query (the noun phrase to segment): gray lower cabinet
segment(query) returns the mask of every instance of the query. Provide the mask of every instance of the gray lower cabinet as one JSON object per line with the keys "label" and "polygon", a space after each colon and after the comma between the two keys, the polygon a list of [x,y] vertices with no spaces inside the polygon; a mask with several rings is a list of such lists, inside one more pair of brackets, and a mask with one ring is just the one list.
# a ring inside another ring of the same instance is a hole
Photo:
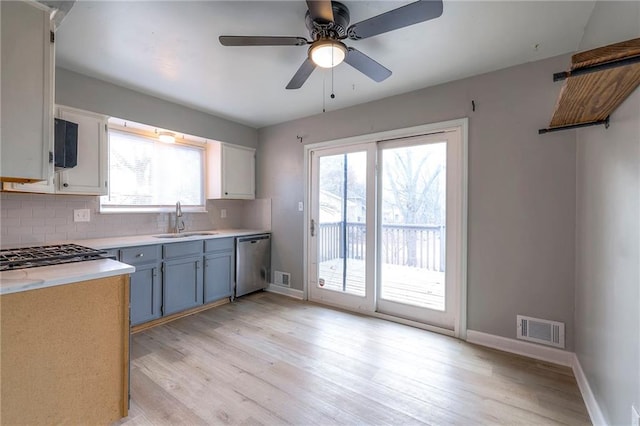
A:
{"label": "gray lower cabinet", "polygon": [[164,244],[163,249],[163,314],[168,315],[192,308],[203,304],[203,274],[202,270],[203,258],[203,241],[191,241],[182,243]]}
{"label": "gray lower cabinet", "polygon": [[151,245],[149,246],[144,246],[124,248],[119,250],[119,257],[120,261],[130,264],[136,267],[136,271],[130,276],[130,316],[132,325],[136,325],[162,317],[162,280],[160,279],[161,245]]}
{"label": "gray lower cabinet", "polygon": [[231,237],[193,241],[110,249],[108,253],[116,256],[120,261],[135,266],[136,270],[130,277],[130,290],[131,324],[136,325],[232,296],[235,280],[235,239]]}
{"label": "gray lower cabinet", "polygon": [[234,238],[219,239],[205,240],[204,273],[204,303],[208,303],[232,296],[234,283],[234,267],[235,263]]}

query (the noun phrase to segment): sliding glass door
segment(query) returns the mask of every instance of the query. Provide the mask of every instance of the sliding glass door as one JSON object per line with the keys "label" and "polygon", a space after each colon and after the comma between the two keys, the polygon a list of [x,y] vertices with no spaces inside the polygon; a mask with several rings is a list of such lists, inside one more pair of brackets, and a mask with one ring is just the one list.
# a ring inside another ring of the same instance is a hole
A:
{"label": "sliding glass door", "polygon": [[313,192],[312,205],[313,217],[310,230],[314,243],[313,248],[313,264],[309,289],[310,298],[355,309],[370,310],[373,305],[373,289],[368,283],[373,282],[374,246],[373,234],[366,230],[373,225],[373,210],[370,202],[374,188],[371,169],[375,157],[374,144],[356,146],[318,150],[313,152],[312,167]]}
{"label": "sliding glass door", "polygon": [[452,133],[443,133],[380,143],[378,147],[379,170],[378,183],[379,208],[378,221],[378,296],[376,302],[378,312],[409,319],[449,329],[453,328],[452,302],[453,288],[447,277],[447,150]]}
{"label": "sliding glass door", "polygon": [[453,128],[427,134],[310,150],[310,190],[311,210],[309,216],[308,297],[313,300],[356,310],[362,310],[411,320],[453,331],[459,316],[460,285],[462,274],[463,160],[460,128]]}

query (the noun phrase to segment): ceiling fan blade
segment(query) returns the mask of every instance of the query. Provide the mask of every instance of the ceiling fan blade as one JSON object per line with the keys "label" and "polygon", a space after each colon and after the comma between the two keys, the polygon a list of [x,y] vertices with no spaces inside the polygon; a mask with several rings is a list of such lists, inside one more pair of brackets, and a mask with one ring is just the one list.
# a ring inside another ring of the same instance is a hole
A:
{"label": "ceiling fan blade", "polygon": [[314,63],[308,58],[302,63],[302,64],[286,87],[286,89],[299,89],[305,82],[311,74],[316,67]]}
{"label": "ceiling fan blade", "polygon": [[306,2],[309,10],[310,16],[314,22],[315,21],[327,24],[334,21],[334,17],[333,12],[332,5],[330,0],[307,0]]}
{"label": "ceiling fan blade", "polygon": [[344,61],[376,82],[380,82],[391,76],[392,72],[388,69],[363,53],[351,47],[349,47]]}
{"label": "ceiling fan blade", "polygon": [[349,38],[354,40],[367,38],[387,32],[419,23],[442,16],[443,6],[442,0],[421,0],[398,8],[368,19],[352,25],[348,29],[347,33]]}
{"label": "ceiling fan blade", "polygon": [[218,37],[220,42],[223,46],[299,46],[308,44],[307,40],[302,37],[272,36],[223,36]]}

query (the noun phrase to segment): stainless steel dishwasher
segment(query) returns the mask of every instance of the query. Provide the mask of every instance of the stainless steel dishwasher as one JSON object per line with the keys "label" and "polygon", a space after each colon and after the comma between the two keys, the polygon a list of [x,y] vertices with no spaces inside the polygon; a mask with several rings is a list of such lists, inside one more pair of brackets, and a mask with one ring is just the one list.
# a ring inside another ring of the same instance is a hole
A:
{"label": "stainless steel dishwasher", "polygon": [[270,234],[260,234],[256,235],[246,236],[236,238],[236,283],[235,296],[239,297],[258,290],[264,289],[268,286],[270,278],[271,249]]}

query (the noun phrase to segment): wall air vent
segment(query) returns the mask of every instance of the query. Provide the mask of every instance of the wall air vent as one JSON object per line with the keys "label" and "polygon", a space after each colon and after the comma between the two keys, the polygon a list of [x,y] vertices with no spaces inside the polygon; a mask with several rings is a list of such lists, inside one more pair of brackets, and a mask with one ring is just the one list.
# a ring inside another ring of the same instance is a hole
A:
{"label": "wall air vent", "polygon": [[274,284],[277,285],[288,287],[290,287],[290,274],[285,272],[278,271],[274,271]]}
{"label": "wall air vent", "polygon": [[565,348],[565,324],[561,322],[547,320],[517,315],[517,338],[519,339],[556,347]]}

